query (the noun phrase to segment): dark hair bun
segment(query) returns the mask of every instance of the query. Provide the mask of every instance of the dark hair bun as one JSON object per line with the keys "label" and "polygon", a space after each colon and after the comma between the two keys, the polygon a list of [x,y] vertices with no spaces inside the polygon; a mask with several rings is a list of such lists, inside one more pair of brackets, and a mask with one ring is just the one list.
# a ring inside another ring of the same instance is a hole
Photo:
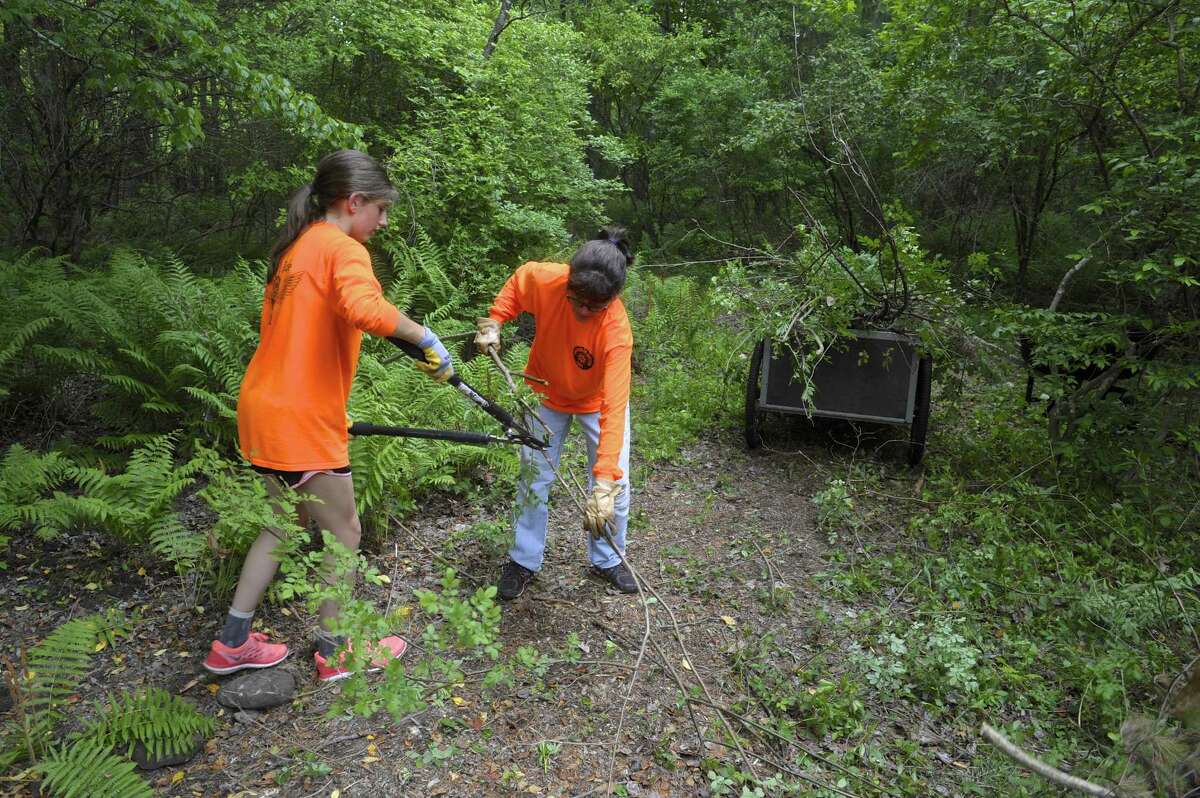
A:
{"label": "dark hair bun", "polygon": [[596,240],[607,240],[615,244],[625,243],[627,235],[627,229],[618,225],[608,225],[601,228],[593,238]]}
{"label": "dark hair bun", "polygon": [[627,229],[618,225],[608,225],[601,228],[593,238],[593,240],[606,241],[616,246],[621,253],[625,256],[627,266],[631,266],[634,259],[627,240]]}

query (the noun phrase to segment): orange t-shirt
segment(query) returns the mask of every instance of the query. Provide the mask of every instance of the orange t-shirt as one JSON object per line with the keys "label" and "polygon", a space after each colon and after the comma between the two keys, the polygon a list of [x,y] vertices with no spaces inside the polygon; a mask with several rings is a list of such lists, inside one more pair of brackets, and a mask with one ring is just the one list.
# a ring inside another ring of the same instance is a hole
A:
{"label": "orange t-shirt", "polygon": [[400,310],[385,300],[366,248],[331,223],[319,221],[306,228],[283,256],[272,280],[266,286],[258,347],[246,371],[239,394],[237,416],[241,452],[252,464],[280,470],[301,471],[341,467],[349,464],[346,406],[357,365],[363,331],[382,336],[393,333],[400,319]]}
{"label": "orange t-shirt", "polygon": [[570,266],[560,263],[528,262],[517,269],[501,289],[489,311],[490,317],[500,323],[511,320],[524,310],[535,317],[537,328],[525,371],[550,382],[548,386],[528,382],[550,409],[570,413],[600,413],[600,439],[593,474],[599,478],[618,480],[624,475],[617,463],[624,440],[625,417],[629,399],[631,378],[632,330],[621,299],[616,299],[602,312],[582,322],[576,318],[565,295]]}

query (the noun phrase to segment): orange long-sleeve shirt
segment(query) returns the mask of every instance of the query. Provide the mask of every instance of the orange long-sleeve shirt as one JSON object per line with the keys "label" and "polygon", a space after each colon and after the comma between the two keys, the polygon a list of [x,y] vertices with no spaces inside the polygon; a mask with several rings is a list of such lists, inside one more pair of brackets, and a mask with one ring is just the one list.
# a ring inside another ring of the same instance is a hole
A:
{"label": "orange long-sleeve shirt", "polygon": [[511,320],[524,310],[536,318],[536,331],[526,368],[527,373],[549,381],[548,387],[529,381],[530,386],[552,410],[571,413],[600,413],[600,438],[593,473],[598,478],[618,480],[624,475],[617,463],[624,440],[624,426],[631,379],[632,329],[622,302],[617,298],[600,314],[581,322],[576,318],[566,297],[569,266],[560,263],[528,262],[517,269],[501,289],[489,311],[489,317],[501,323]]}
{"label": "orange long-sleeve shirt", "polygon": [[382,336],[393,333],[400,319],[400,310],[385,300],[365,247],[330,223],[322,221],[310,225],[284,254],[272,280],[266,286],[258,347],[242,381],[237,410],[240,447],[245,458],[256,465],[287,471],[302,471],[342,467],[349,463],[346,406],[357,366],[363,331]]}

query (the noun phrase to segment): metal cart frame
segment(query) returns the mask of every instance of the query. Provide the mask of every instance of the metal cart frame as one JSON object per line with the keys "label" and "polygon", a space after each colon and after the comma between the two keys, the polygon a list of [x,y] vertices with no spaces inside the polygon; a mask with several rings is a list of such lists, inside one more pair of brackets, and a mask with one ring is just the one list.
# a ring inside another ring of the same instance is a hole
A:
{"label": "metal cart frame", "polygon": [[924,455],[928,426],[932,369],[931,357],[919,354],[917,338],[893,331],[853,330],[849,336],[833,346],[813,370],[814,397],[811,404],[803,401],[804,381],[793,379],[793,357],[786,351],[770,354],[769,341],[759,341],[751,357],[745,397],[745,436],[748,447],[752,449],[762,446],[759,417],[763,411],[866,421],[875,423],[910,426],[907,461],[916,466]]}

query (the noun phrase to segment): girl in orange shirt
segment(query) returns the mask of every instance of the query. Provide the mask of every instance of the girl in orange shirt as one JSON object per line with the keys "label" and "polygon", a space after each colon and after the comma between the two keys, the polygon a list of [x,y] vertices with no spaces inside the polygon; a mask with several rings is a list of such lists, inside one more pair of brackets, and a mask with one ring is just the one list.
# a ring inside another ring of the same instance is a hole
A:
{"label": "girl in orange shirt", "polygon": [[[402,339],[423,348],[427,363],[418,363],[433,379],[444,380],[454,373],[449,353],[435,334],[385,301],[364,243],[387,223],[388,206],[398,197],[383,168],[365,153],[344,149],[323,157],[312,181],[293,194],[289,202],[287,224],[272,252],[260,328],[260,342],[242,381],[237,410],[240,449],[254,470],[262,474],[269,495],[279,496],[285,485],[298,493],[301,527],[310,517],[352,551],[357,549],[361,533],[349,466],[346,406],[357,365],[363,332]],[[247,554],[228,616],[203,665],[217,674],[274,666],[288,656],[288,647],[250,630],[252,616],[278,565],[273,553],[282,532],[265,528]],[[328,600],[320,606],[321,627],[315,657],[318,678],[327,682],[350,675],[333,654],[345,641],[330,631],[339,608]],[[406,641],[393,635],[372,646],[372,666],[380,667],[404,652]]]}
{"label": "girl in orange shirt", "polygon": [[[547,531],[547,500],[564,439],[573,421],[578,421],[586,436],[591,474],[584,523],[592,533],[588,556],[596,572],[623,593],[637,592],[637,582],[623,561],[630,495],[628,469],[630,442],[629,403],[632,330],[620,296],[632,258],[622,228],[606,228],[573,255],[570,264],[530,262],[518,268],[496,297],[487,317],[478,320],[475,344],[482,353],[499,346],[499,326],[526,311],[536,319],[536,332],[525,371],[549,384],[528,381],[531,388],[542,396],[537,413],[552,435],[546,452],[522,449],[522,472],[514,523],[514,541],[499,577],[498,596],[507,601],[519,596],[542,565]],[[600,532],[608,527],[614,547]]]}

